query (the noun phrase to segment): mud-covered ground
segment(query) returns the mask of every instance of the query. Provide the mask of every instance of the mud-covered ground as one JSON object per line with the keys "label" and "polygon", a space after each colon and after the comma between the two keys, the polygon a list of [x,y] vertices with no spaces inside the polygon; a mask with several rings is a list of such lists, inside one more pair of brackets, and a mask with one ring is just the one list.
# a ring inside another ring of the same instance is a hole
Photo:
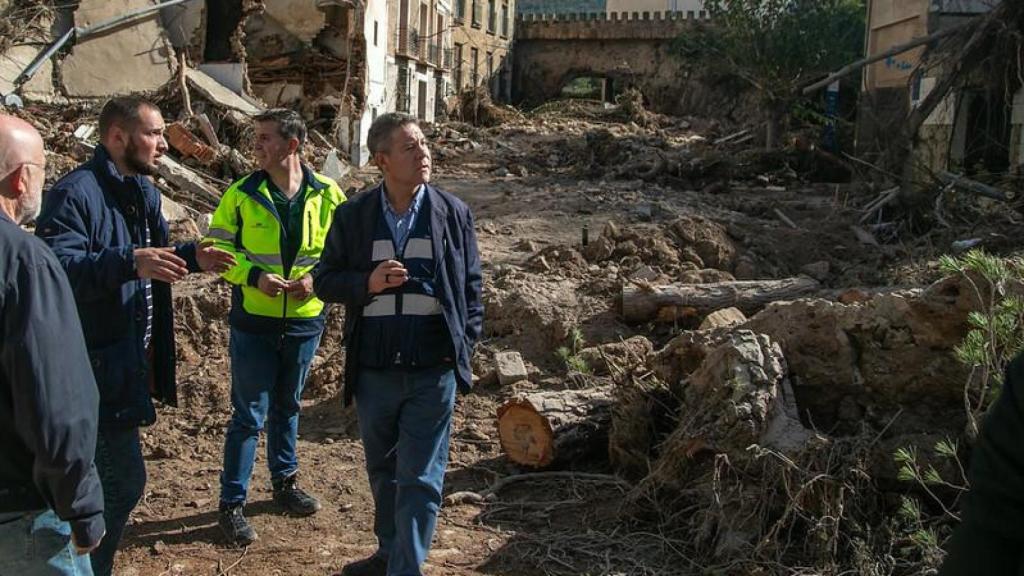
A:
{"label": "mud-covered ground", "polygon": [[[731,174],[674,172],[670,178],[634,178],[594,157],[587,131],[612,129],[616,141],[655,137],[675,149],[706,135],[682,122],[654,131],[624,122],[594,120],[588,124],[563,118],[532,120],[486,132],[439,130],[434,136],[439,158],[435,182],[467,201],[474,210],[485,271],[486,332],[473,367],[480,380],[475,393],[459,398],[445,492],[482,491],[500,478],[525,472],[502,458],[496,431],[496,408],[505,400],[528,389],[565,388],[567,371],[553,352],[578,328],[587,346],[643,334],[658,348],[687,324],[630,326],[620,321],[617,304],[623,282],[691,282],[813,275],[828,289],[919,286],[938,277],[933,259],[958,238],[955,231],[915,235],[907,231],[899,241],[868,243],[851,230],[878,191],[861,184],[809,182],[784,161],[763,168],[734,161]],[[116,572],[122,575],[207,574],[296,575],[327,574],[374,551],[372,508],[353,411],[343,409],[337,391],[343,356],[339,349],[339,313],[334,313],[307,387],[299,441],[302,485],[322,499],[324,510],[310,518],[285,517],[272,505],[264,455],[259,453],[247,511],[261,538],[245,551],[226,546],[215,523],[224,430],[229,417],[229,365],[227,354],[228,287],[213,277],[192,277],[177,289],[181,406],[161,409],[158,423],[143,434],[150,483],[123,542]],[[648,526],[619,521],[623,487],[600,476],[523,481],[506,487],[488,502],[445,505],[426,570],[429,575],[488,574],[519,575],[584,573],[577,562],[587,557],[590,574],[662,574],[686,569],[673,539],[647,534]],[[492,353],[502,350],[519,350],[527,364],[531,382],[512,389],[499,387],[493,374]],[[572,465],[577,472],[609,473],[608,463],[600,457]],[[595,538],[581,539],[569,557],[575,537],[595,531],[613,535],[604,546]],[[734,160],[741,151],[723,148],[711,152]],[[983,236],[999,248],[998,229]],[[361,175],[366,182],[376,177],[371,169]]]}

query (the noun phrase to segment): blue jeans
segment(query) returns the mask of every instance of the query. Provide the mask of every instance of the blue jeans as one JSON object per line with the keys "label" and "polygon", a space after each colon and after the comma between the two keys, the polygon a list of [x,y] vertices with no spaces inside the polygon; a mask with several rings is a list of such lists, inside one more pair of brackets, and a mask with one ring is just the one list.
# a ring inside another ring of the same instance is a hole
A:
{"label": "blue jeans", "polygon": [[361,437],[364,445],[369,481],[375,504],[374,532],[378,540],[378,554],[388,559],[388,576],[421,576],[420,568],[428,554],[442,500],[443,481],[448,459],[449,440],[456,388],[455,373],[449,368],[406,372],[365,369],[360,370],[355,396]]}
{"label": "blue jeans", "polygon": [[112,572],[115,554],[132,511],[143,496],[147,477],[141,449],[138,427],[125,428],[99,428],[95,460],[104,494],[104,518],[107,531],[100,545],[91,554],[92,569],[96,576],[109,576]]}
{"label": "blue jeans", "polygon": [[319,344],[320,336],[296,337],[248,333],[232,328],[229,345],[232,367],[232,418],[226,434],[220,501],[222,505],[235,505],[245,503],[254,463],[259,434],[266,424],[267,444],[267,461],[272,480],[282,479],[295,473],[298,468],[296,445],[301,395],[312,360]]}
{"label": "blue jeans", "polygon": [[60,520],[52,510],[22,514],[12,518],[7,515],[0,521],[0,576],[92,576],[93,572],[91,568],[88,556],[80,556],[75,553],[69,523]]}

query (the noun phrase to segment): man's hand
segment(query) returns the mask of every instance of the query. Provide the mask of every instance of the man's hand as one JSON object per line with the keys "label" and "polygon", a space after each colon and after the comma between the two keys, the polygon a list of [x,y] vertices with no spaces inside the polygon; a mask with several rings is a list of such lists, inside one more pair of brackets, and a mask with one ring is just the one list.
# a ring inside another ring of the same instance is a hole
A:
{"label": "man's hand", "polygon": [[224,273],[236,265],[236,260],[234,254],[225,250],[215,247],[212,242],[207,241],[199,244],[196,249],[196,258],[200,268],[205,272]]}
{"label": "man's hand", "polygon": [[102,541],[103,536],[105,536],[105,531],[103,535],[92,546],[86,547],[79,545],[73,533],[71,539],[74,547],[75,553],[80,556],[86,555],[90,553],[98,547]]}
{"label": "man's hand", "polygon": [[376,269],[371,273],[368,283],[368,289],[370,294],[377,294],[387,289],[399,287],[405,283],[408,279],[408,273],[401,262],[393,260],[387,260],[378,265]]}
{"label": "man's hand", "polygon": [[290,295],[298,300],[305,300],[311,296],[313,292],[313,278],[309,273],[299,279],[288,282],[286,290]]}
{"label": "man's hand", "polygon": [[285,280],[280,275],[263,271],[260,275],[257,284],[258,289],[265,294],[271,297],[277,297],[282,291],[287,290],[289,286],[289,282]]}
{"label": "man's hand", "polygon": [[173,283],[183,278],[188,272],[186,261],[174,254],[174,249],[168,247],[141,248],[133,250],[137,276],[141,279],[147,279]]}

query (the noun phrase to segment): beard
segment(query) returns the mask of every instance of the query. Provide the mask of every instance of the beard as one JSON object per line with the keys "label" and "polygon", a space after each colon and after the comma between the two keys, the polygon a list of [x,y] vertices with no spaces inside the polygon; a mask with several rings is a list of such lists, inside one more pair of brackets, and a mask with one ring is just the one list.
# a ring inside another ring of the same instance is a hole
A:
{"label": "beard", "polygon": [[148,164],[140,152],[140,147],[136,145],[134,137],[129,139],[125,154],[125,162],[131,170],[139,174],[150,176],[154,175],[157,170],[157,164]]}

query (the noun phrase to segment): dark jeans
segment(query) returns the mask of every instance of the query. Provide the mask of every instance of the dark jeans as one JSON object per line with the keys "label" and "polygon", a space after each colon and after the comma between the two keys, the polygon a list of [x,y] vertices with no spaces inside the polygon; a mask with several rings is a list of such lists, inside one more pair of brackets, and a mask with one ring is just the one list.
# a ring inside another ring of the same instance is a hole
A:
{"label": "dark jeans", "polygon": [[296,448],[301,395],[308,372],[319,343],[320,335],[299,338],[274,335],[251,334],[232,328],[230,339],[230,352],[232,367],[232,396],[233,415],[226,434],[220,500],[221,504],[229,505],[245,503],[254,463],[259,434],[266,422],[267,444],[267,461],[272,480],[284,478],[296,472],[298,468]]}
{"label": "dark jeans", "polygon": [[112,572],[115,554],[132,511],[143,496],[146,482],[146,471],[141,449],[138,428],[99,428],[95,461],[104,494],[104,518],[107,532],[101,543],[90,555],[93,570],[96,576],[109,576]]}
{"label": "dark jeans", "polygon": [[1024,542],[1010,539],[977,525],[968,519],[957,527],[946,546],[947,556],[938,573],[939,576],[1024,576]]}
{"label": "dark jeans", "polygon": [[418,576],[429,551],[442,499],[443,480],[448,459],[449,440],[456,388],[456,379],[452,368],[408,372],[367,369],[360,370],[355,396],[361,437],[364,445],[367,470],[375,505],[375,532],[379,547],[378,554],[388,558],[388,576]]}

